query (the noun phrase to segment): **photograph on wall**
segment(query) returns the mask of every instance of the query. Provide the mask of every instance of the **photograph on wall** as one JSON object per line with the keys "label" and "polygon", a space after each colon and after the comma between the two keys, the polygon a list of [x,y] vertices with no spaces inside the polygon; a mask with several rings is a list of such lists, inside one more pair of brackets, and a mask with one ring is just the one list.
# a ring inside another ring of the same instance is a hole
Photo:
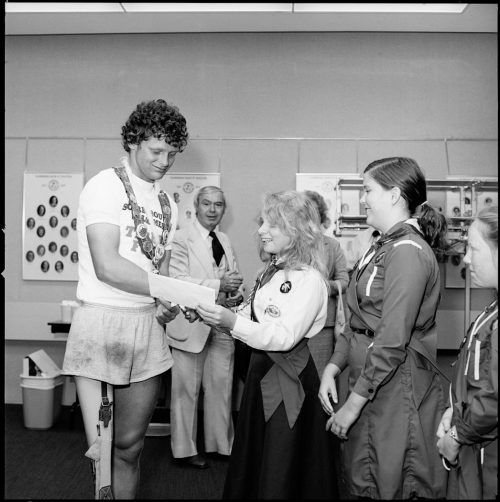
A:
{"label": "photograph on wall", "polygon": [[362,232],[367,229],[343,229],[341,235],[333,235],[338,214],[349,216],[357,216],[366,214],[364,210],[364,205],[360,203],[362,192],[361,187],[350,188],[346,187],[338,191],[337,187],[339,179],[356,180],[362,179],[358,174],[350,173],[296,173],[296,190],[300,191],[309,190],[315,191],[322,195],[329,209],[328,214],[332,224],[324,231],[325,235],[334,236],[339,242],[346,256],[347,264],[350,269],[354,263],[349,259],[357,256],[358,248],[363,245]]}
{"label": "photograph on wall", "polygon": [[215,186],[220,187],[220,173],[181,173],[177,174],[167,173],[160,182],[161,188],[167,192],[174,200],[177,205],[179,213],[177,228],[183,228],[188,224],[195,220],[194,197],[197,191],[204,186]]}
{"label": "photograph on wall", "polygon": [[477,212],[481,211],[482,209],[486,207],[498,205],[498,188],[496,191],[483,189],[482,191],[480,187],[475,191],[476,198],[476,202]]}
{"label": "photograph on wall", "polygon": [[23,222],[22,271],[24,280],[45,280],[78,281],[78,264],[77,213],[79,196],[83,186],[83,173],[32,173],[24,172],[23,204]]}
{"label": "photograph on wall", "polygon": [[[464,254],[451,255],[445,265],[445,288],[464,288],[466,281],[466,267],[463,261]],[[472,284],[471,282],[471,287],[476,287]]]}
{"label": "photograph on wall", "polygon": [[446,216],[450,218],[457,217],[472,217],[472,197],[470,188],[463,188],[462,190],[458,189],[447,190],[446,195]]}
{"label": "photograph on wall", "polygon": [[442,189],[431,189],[428,185],[427,190],[427,200],[430,205],[439,212],[446,216],[446,204],[447,196],[446,192]]}

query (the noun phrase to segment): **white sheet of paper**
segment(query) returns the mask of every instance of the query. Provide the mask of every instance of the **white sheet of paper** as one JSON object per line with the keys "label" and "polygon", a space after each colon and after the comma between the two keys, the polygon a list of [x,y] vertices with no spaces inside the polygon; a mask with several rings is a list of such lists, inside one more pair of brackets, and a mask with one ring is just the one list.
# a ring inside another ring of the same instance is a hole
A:
{"label": "white sheet of paper", "polygon": [[190,308],[195,309],[198,304],[206,304],[211,305],[215,304],[216,298],[215,290],[211,288],[172,278],[163,276],[158,274],[149,274],[150,293],[154,297],[165,299],[173,303]]}

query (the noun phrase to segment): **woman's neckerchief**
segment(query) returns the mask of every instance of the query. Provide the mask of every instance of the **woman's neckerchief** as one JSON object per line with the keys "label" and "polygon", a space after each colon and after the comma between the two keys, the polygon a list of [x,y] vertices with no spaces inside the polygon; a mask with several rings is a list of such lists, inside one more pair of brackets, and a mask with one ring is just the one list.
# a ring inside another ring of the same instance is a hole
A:
{"label": "woman's neckerchief", "polygon": [[253,306],[254,298],[257,291],[271,280],[272,277],[280,270],[284,268],[284,262],[277,263],[277,255],[272,255],[271,259],[268,265],[256,281],[253,287],[245,304],[246,305],[250,303],[251,309],[251,320],[259,322],[255,314]]}
{"label": "woman's neckerchief", "polygon": [[142,252],[152,261],[153,267],[153,273],[159,274],[159,269],[166,254],[165,248],[170,228],[171,212],[170,204],[166,193],[162,190],[159,191],[158,196],[163,215],[162,232],[159,244],[155,246],[148,232],[148,228],[141,214],[128,174],[124,166],[113,168],[115,172],[123,184],[131,206],[132,216],[134,223],[136,235]]}

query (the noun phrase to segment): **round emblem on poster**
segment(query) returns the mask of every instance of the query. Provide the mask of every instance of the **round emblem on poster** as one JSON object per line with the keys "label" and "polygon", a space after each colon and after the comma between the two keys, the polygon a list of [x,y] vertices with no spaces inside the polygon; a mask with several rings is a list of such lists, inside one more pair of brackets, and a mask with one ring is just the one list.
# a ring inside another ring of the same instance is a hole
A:
{"label": "round emblem on poster", "polygon": [[331,192],[334,190],[335,186],[331,181],[325,181],[322,185],[321,187],[324,192]]}
{"label": "round emblem on poster", "polygon": [[52,191],[56,191],[59,187],[59,182],[56,180],[51,180],[48,184],[48,188]]}
{"label": "round emblem on poster", "polygon": [[144,242],[143,247],[144,251],[148,253],[152,251],[153,247],[153,245],[149,240]]}
{"label": "round emblem on poster", "polygon": [[264,311],[264,314],[267,314],[272,317],[276,317],[275,318],[280,316],[280,311],[278,307],[274,305],[268,305]]}
{"label": "round emblem on poster", "polygon": [[142,223],[138,225],[136,230],[137,234],[140,239],[144,239],[146,238],[148,234],[147,227],[144,223]]}
{"label": "round emblem on poster", "polygon": [[189,193],[191,193],[194,189],[194,187],[193,183],[189,182],[185,182],[187,183],[184,183],[183,188],[184,192]]}
{"label": "round emblem on poster", "polygon": [[290,281],[286,281],[280,285],[280,292],[284,294],[288,293],[291,290],[292,286]]}

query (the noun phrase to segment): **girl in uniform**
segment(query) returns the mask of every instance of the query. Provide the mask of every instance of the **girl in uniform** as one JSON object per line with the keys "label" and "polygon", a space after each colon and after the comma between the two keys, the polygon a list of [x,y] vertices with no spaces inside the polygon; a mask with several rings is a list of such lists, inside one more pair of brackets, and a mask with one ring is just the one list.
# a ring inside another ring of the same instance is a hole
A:
{"label": "girl in uniform", "polygon": [[[439,267],[432,248],[441,248],[445,245],[446,220],[426,202],[426,181],[418,165],[413,159],[394,157],[374,161],[364,170],[362,203],[366,206],[367,224],[378,230],[381,234],[353,268],[346,297],[351,314],[350,328],[338,338],[334,353],[323,373],[319,395],[322,406],[331,415],[325,427],[344,441],[343,447],[343,464],[348,490],[352,496],[379,499],[401,499],[414,497],[441,498],[445,495],[446,472],[435,448],[435,431],[444,408],[444,401],[436,361],[437,338],[435,317],[440,297]],[[349,364],[349,397],[335,414],[330,400],[337,402],[336,376]]]}
{"label": "girl in uniform", "polygon": [[334,499],[338,497],[334,461],[338,446],[336,440],[324,430],[325,415],[317,398],[320,380],[306,341],[321,330],[326,320],[328,294],[323,240],[318,212],[314,204],[304,193],[291,191],[266,195],[262,211],[262,224],[258,231],[265,251],[272,256],[269,265],[257,281],[247,302],[235,313],[219,305],[200,305],[197,310],[206,323],[228,329],[234,338],[247,344],[252,350],[223,495],[224,499]]}
{"label": "girl in uniform", "polygon": [[472,282],[475,286],[495,289],[495,300],[487,306],[472,324],[462,342],[450,390],[450,406],[443,415],[437,431],[438,441],[437,446],[449,471],[447,498],[468,500],[495,499],[497,495],[498,411],[498,211],[498,205],[482,209],[468,230],[468,249],[463,261],[470,266]]}
{"label": "girl in uniform", "polygon": [[[309,342],[309,349],[314,360],[320,377],[333,352],[335,341],[334,329],[336,318],[336,309],[337,303],[341,294],[345,293],[349,279],[345,256],[338,240],[333,237],[327,235],[323,235],[323,241],[327,258],[327,264],[329,288],[329,295],[327,311],[327,319],[324,328],[314,337]],[[330,220],[328,216],[328,207],[325,200],[318,192],[308,190],[304,192],[316,205],[319,212],[322,229],[324,232],[330,225]]]}

